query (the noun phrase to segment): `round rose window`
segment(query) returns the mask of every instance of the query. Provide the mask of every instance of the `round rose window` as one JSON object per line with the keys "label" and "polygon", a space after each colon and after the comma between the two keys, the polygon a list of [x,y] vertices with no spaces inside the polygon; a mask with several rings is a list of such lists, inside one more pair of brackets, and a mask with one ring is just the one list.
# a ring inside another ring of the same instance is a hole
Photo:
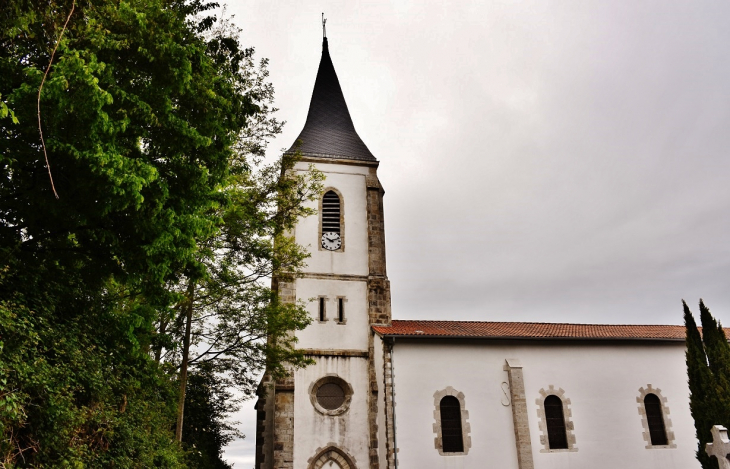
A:
{"label": "round rose window", "polygon": [[310,388],[310,398],[313,405],[317,411],[325,415],[331,416],[340,415],[348,410],[353,392],[351,385],[337,375],[328,375],[313,383]]}

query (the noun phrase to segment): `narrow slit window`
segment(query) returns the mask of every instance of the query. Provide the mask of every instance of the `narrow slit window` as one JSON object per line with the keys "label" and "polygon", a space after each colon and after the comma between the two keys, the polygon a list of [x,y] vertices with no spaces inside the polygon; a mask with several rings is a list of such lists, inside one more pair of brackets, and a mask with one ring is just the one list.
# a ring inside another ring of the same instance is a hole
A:
{"label": "narrow slit window", "polygon": [[547,427],[548,439],[550,449],[568,449],[567,435],[563,409],[563,403],[559,396],[553,395],[548,395],[544,402],[544,408]]}
{"label": "narrow slit window", "polygon": [[319,321],[323,322],[326,321],[325,312],[325,298],[320,296],[319,301]]}
{"label": "narrow slit window", "polygon": [[322,205],[322,233],[341,233],[341,202],[339,197],[335,192],[330,190],[324,194]]}
{"label": "narrow slit window", "polygon": [[345,316],[344,305],[344,298],[338,298],[338,322],[343,323],[344,321]]}
{"label": "narrow slit window", "polygon": [[658,396],[650,393],[644,398],[644,402],[648,426],[652,445],[667,445],[668,441],[665,426],[662,409],[662,403]]}
{"label": "narrow slit window", "polygon": [[441,399],[440,404],[441,429],[442,437],[442,451],[445,453],[457,453],[464,452],[464,447],[462,430],[461,409],[459,400],[453,396],[446,396]]}

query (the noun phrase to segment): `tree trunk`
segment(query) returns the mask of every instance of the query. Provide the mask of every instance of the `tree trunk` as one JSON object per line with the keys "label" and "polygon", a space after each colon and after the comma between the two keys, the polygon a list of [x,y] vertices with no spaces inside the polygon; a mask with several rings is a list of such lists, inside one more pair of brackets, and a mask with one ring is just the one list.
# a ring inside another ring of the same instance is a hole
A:
{"label": "tree trunk", "polygon": [[176,441],[182,442],[182,435],[185,399],[186,393],[186,387],[188,371],[188,365],[190,342],[192,317],[193,313],[194,293],[194,288],[195,284],[193,280],[189,280],[188,290],[187,291],[188,301],[186,311],[185,333],[183,339],[183,345],[182,358],[180,372],[180,393],[178,407],[176,429]]}

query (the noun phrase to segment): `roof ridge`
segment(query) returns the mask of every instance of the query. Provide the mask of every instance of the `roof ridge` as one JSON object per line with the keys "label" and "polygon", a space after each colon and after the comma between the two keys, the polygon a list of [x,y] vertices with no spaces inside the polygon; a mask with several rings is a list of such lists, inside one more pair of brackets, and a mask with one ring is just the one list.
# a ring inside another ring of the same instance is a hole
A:
{"label": "roof ridge", "polygon": [[684,325],[678,324],[628,324],[624,323],[620,324],[598,323],[580,323],[558,322],[547,322],[525,321],[491,321],[469,320],[423,320],[397,319],[393,319],[393,321],[410,322],[422,322],[437,323],[441,322],[452,323],[474,323],[525,324],[548,325],[569,325],[592,326],[607,326],[648,327],[685,327]]}
{"label": "roof ridge", "polygon": [[389,326],[371,326],[374,331],[383,336],[401,337],[483,339],[497,340],[502,339],[529,339],[544,340],[563,339],[608,340],[655,340],[684,341],[686,334],[683,325],[629,324],[598,324],[498,321],[421,320],[393,320]]}

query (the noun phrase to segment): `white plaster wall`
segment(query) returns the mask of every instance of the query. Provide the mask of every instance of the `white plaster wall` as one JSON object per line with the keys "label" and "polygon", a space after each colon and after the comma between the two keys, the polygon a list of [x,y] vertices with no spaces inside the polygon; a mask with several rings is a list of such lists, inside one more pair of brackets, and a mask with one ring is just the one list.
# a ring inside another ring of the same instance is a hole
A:
{"label": "white plaster wall", "polygon": [[[365,179],[371,168],[364,166],[318,163],[316,167],[325,174],[324,188],[336,188],[341,193],[344,212],[344,252],[333,252],[319,249],[319,214],[301,220],[295,230],[296,241],[309,249],[310,254],[304,274],[325,274],[319,277],[305,277],[296,280],[296,298],[305,301],[313,322],[303,331],[298,332],[298,348],[368,350],[368,336],[371,332],[368,324],[367,301],[368,249]],[[295,372],[294,425],[294,468],[306,468],[308,459],[315,455],[318,449],[334,444],[354,458],[358,467],[367,467],[369,460],[368,396],[369,380],[366,357],[316,357],[316,364]],[[316,411],[311,402],[309,394],[310,386],[321,378],[330,374],[335,374],[349,383],[354,392],[348,412],[336,416],[325,416]],[[337,324],[337,297],[341,296],[346,298],[345,309],[346,324]],[[308,302],[320,296],[328,297],[326,308],[327,322],[319,323],[319,301]],[[300,162],[295,169],[304,171],[310,163]],[[319,201],[314,201],[309,206],[319,209]]]}
{"label": "white plaster wall", "polygon": [[[517,464],[511,408],[500,403],[505,399],[500,384],[507,381],[507,373],[502,369],[506,358],[517,358],[522,362],[535,469],[635,468],[695,469],[700,467],[694,456],[697,445],[688,404],[688,393],[683,344],[624,344],[572,343],[565,345],[531,342],[507,344],[465,343],[460,344],[396,342],[394,358],[398,457],[400,468],[484,468],[517,469]],[[464,393],[471,429],[472,446],[467,456],[440,456],[434,446],[434,393],[449,386]],[[570,398],[577,452],[541,452],[537,399],[541,388],[547,389],[550,384],[564,389],[566,398]],[[637,402],[640,388],[650,383],[666,397],[677,449],[647,449]]]}
{"label": "white plaster wall", "polygon": [[[312,318],[312,322],[305,330],[296,332],[299,340],[297,348],[340,349],[352,349],[367,351],[369,333],[367,305],[367,283],[363,281],[339,280],[328,280],[304,278],[297,280],[297,298],[307,302],[307,308]],[[340,295],[345,297],[345,314],[346,324],[337,324],[337,299]],[[319,323],[319,300],[309,302],[309,300],[321,296],[327,296],[326,310],[327,322]]]}
{"label": "white plaster wall", "polygon": [[[320,250],[319,227],[319,214],[305,218],[299,222],[295,230],[297,243],[309,248],[311,256],[307,261],[305,272],[345,274],[350,275],[368,275],[368,251],[366,205],[366,187],[365,178],[369,171],[368,167],[349,165],[317,163],[316,168],[325,174],[324,188],[336,188],[342,194],[344,209],[344,252]],[[308,163],[299,162],[295,168],[300,170],[308,168]],[[318,209],[318,202],[310,202],[309,206]]]}
{"label": "white plaster wall", "polygon": [[[366,358],[346,357],[317,357],[317,364],[295,371],[294,426],[294,468],[306,468],[308,459],[315,455],[317,450],[333,443],[355,458],[357,467],[367,467],[369,459],[368,419],[367,406],[368,378]],[[349,410],[338,416],[325,416],[316,411],[311,402],[309,395],[309,389],[312,384],[328,374],[335,374],[349,383],[354,390]]]}

